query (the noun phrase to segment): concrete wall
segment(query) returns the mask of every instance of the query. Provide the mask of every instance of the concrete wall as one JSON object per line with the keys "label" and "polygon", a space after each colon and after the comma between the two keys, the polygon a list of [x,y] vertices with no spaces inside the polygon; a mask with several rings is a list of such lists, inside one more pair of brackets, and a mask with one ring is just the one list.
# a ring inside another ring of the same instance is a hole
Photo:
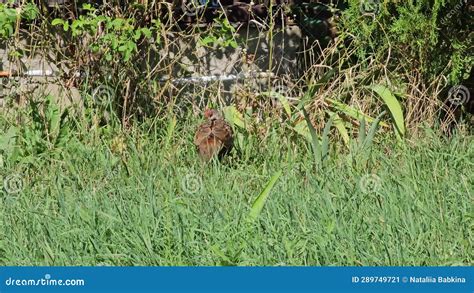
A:
{"label": "concrete wall", "polygon": [[[302,41],[300,29],[296,26],[279,27],[274,30],[271,43],[269,39],[269,33],[255,26],[238,28],[238,40],[241,45],[237,48],[215,49],[206,48],[198,45],[198,38],[180,38],[173,34],[169,35],[166,41],[166,46],[155,52],[148,64],[142,64],[143,68],[156,68],[159,73],[160,79],[164,80],[184,77],[221,76],[245,74],[250,75],[260,72],[272,72],[275,76],[282,75],[295,75],[298,67],[298,53]],[[48,58],[38,53],[33,56],[23,56],[20,62],[14,63],[9,62],[8,58],[9,50],[5,44],[0,45],[0,70],[28,71],[41,71],[52,76],[25,76],[13,78],[1,78],[0,98],[11,96],[16,97],[30,93],[37,95],[51,94],[58,97],[62,103],[67,104],[81,99],[77,89],[67,87],[57,75],[60,71],[56,63],[47,60],[55,60],[55,55]],[[222,83],[227,92],[232,92],[233,85],[240,83],[249,83],[249,76],[244,80],[228,80]],[[255,80],[255,84],[267,82]],[[28,40],[23,40],[25,47]],[[172,68],[171,73],[168,68]]]}

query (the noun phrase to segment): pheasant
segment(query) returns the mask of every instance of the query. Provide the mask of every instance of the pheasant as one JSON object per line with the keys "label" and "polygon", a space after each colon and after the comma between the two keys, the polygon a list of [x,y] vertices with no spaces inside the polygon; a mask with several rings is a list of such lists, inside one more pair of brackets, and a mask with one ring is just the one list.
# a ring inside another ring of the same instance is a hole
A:
{"label": "pheasant", "polygon": [[231,150],[233,145],[233,132],[231,126],[225,121],[220,113],[213,109],[206,109],[203,116],[208,120],[200,125],[197,130],[194,139],[194,143],[197,147],[201,159],[206,162],[211,160],[216,154],[220,159]]}

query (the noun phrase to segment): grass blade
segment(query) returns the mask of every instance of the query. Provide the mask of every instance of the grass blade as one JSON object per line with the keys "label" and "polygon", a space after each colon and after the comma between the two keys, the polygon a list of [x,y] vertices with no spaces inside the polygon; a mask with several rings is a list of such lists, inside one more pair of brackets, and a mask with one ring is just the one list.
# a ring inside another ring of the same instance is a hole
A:
{"label": "grass blade", "polygon": [[61,119],[61,112],[59,107],[57,103],[56,103],[51,95],[49,95],[45,97],[46,102],[45,105],[46,106],[45,111],[45,117],[48,124],[48,129],[47,127],[48,135],[48,141],[54,144],[54,140],[55,140],[59,132]]}
{"label": "grass blade", "polygon": [[253,221],[258,218],[270,193],[270,192],[282,173],[282,170],[280,170],[275,173],[271,178],[262,191],[258,196],[254,202],[251,208],[249,215],[249,220]]}
{"label": "grass blade", "polygon": [[339,71],[335,68],[333,68],[323,75],[316,83],[312,84],[308,87],[308,89],[301,99],[297,106],[297,111],[298,111],[304,108],[307,102],[311,101],[313,98],[318,89],[327,84],[327,82]]}
{"label": "grass blade", "polygon": [[358,137],[358,142],[360,147],[362,147],[365,141],[366,137],[366,122],[365,117],[362,117],[362,119],[360,121]]}
{"label": "grass blade", "polygon": [[364,142],[364,146],[363,147],[368,149],[371,145],[374,137],[379,125],[379,123],[384,115],[385,115],[386,111],[383,111],[376,119],[372,124],[370,129]]}
{"label": "grass blade", "polygon": [[177,122],[176,116],[173,115],[169,120],[168,122],[166,134],[165,141],[165,145],[168,147],[173,137]]}
{"label": "grass blade", "polygon": [[322,141],[321,150],[321,160],[324,162],[328,156],[329,150],[329,134],[333,121],[333,117],[331,117],[328,122],[327,122],[323,131]]}
{"label": "grass blade", "polygon": [[279,93],[276,94],[276,95],[279,101],[283,107],[286,112],[289,118],[290,117],[291,119],[292,114],[290,104],[287,97]]}
{"label": "grass blade", "polygon": [[[372,117],[355,108],[335,100],[328,98],[324,99],[330,104],[331,108],[338,111],[338,112],[353,118],[359,121],[364,117],[366,121],[367,122],[372,123],[376,119]],[[384,127],[390,128],[390,125],[384,122],[380,122],[379,124]]]}
{"label": "grass blade", "polygon": [[319,167],[321,164],[321,154],[319,142],[316,132],[316,131],[310,120],[309,116],[305,109],[303,107],[302,111],[309,130],[310,132],[311,138],[311,142],[313,150],[315,161],[315,162]]}

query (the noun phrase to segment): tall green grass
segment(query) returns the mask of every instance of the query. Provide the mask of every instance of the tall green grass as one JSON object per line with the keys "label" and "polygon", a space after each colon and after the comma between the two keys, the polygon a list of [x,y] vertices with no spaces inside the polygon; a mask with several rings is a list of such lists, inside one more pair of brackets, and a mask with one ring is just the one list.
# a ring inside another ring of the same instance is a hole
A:
{"label": "tall green grass", "polygon": [[[198,160],[192,141],[194,127],[200,122],[194,117],[186,117],[147,121],[126,131],[110,127],[73,129],[67,143],[30,156],[28,160],[13,164],[5,159],[1,171],[3,182],[13,173],[21,177],[23,185],[20,192],[12,194],[3,189],[0,195],[0,265],[469,265],[473,265],[474,216],[472,206],[474,144],[471,137],[454,136],[449,142],[427,132],[426,138],[413,143],[395,144],[393,139],[373,142],[370,152],[355,154],[343,147],[327,146],[329,154],[322,169],[314,169],[314,153],[306,140],[289,136],[286,130],[276,125],[265,138],[246,135],[233,154],[223,161],[204,165]],[[0,128],[7,131],[9,122],[3,121]],[[362,185],[369,177],[377,184]]]}

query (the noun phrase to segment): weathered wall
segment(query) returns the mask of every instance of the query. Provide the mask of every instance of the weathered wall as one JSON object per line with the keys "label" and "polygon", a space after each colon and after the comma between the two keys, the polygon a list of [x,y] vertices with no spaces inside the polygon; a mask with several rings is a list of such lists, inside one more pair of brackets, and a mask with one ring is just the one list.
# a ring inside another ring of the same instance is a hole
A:
{"label": "weathered wall", "polygon": [[[142,64],[143,68],[162,70],[160,75],[162,80],[178,78],[210,76],[223,76],[246,74],[250,75],[260,72],[270,72],[276,75],[292,75],[296,73],[298,64],[297,60],[301,42],[301,30],[296,26],[279,27],[273,32],[271,42],[269,33],[254,26],[252,27],[241,27],[237,32],[240,46],[236,48],[215,49],[199,46],[197,38],[189,38],[185,39],[179,38],[174,35],[170,35],[166,46],[162,48],[149,60],[149,64]],[[67,104],[75,100],[81,100],[77,90],[67,88],[59,78],[60,70],[57,65],[38,53],[33,56],[23,56],[19,63],[9,63],[8,58],[9,51],[4,44],[0,49],[0,70],[17,71],[29,74],[37,74],[42,73],[50,76],[26,76],[11,78],[0,78],[3,88],[0,92],[0,96],[4,98],[9,95],[16,96],[29,93],[46,94],[50,93],[59,97],[61,101]],[[222,83],[227,92],[232,91],[232,85],[250,81],[246,80],[228,80]],[[172,67],[172,71],[167,70]]]}

